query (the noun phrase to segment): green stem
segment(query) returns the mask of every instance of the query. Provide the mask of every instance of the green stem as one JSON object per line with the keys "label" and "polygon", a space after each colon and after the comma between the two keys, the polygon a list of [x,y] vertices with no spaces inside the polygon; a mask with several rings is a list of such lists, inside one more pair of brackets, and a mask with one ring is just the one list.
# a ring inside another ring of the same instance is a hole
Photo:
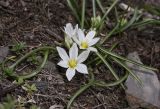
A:
{"label": "green stem", "polygon": [[101,0],[96,0],[97,3],[103,14],[104,12],[105,14],[105,10],[102,5],[100,1]]}
{"label": "green stem", "polygon": [[[119,78],[115,71],[113,69],[109,64],[102,56],[100,53],[96,52],[97,56],[101,59],[110,71],[112,74],[116,79],[117,80],[119,80]],[[122,83],[121,86],[125,89],[124,85]]]}
{"label": "green stem", "polygon": [[80,19],[79,15],[77,11],[74,7],[73,4],[75,1],[70,2],[72,1],[71,0],[67,0],[68,5],[73,12],[73,13],[80,24]]}
{"label": "green stem", "polygon": [[[96,65],[99,65],[102,62],[102,60],[99,60],[101,58],[97,57],[95,59],[93,59],[87,63],[87,65],[94,63],[95,61],[98,61]],[[112,51],[117,46],[118,43],[116,43],[111,48],[109,48],[109,51]],[[106,59],[108,57],[108,54],[106,54],[104,57]],[[99,60],[99,61],[98,60]]]}
{"label": "green stem", "polygon": [[102,18],[102,21],[104,21],[104,20],[109,13],[113,8],[119,1],[120,0],[115,0],[108,10],[107,10]]}
{"label": "green stem", "polygon": [[83,2],[82,6],[82,10],[81,23],[81,29],[85,28],[84,27],[85,14],[86,2],[86,0],[82,0],[82,4]]}
{"label": "green stem", "polygon": [[[118,30],[114,33],[116,34],[122,32],[132,26],[135,21],[137,20],[138,11],[137,7],[134,12],[134,14],[132,18],[127,24],[123,26]],[[121,22],[120,23],[121,25]]]}
{"label": "green stem", "polygon": [[110,34],[106,34],[106,37],[102,40],[100,44],[103,44],[113,33],[114,35],[114,33],[119,27],[119,23],[117,23],[117,25],[112,29],[113,30],[108,33]]}
{"label": "green stem", "polygon": [[[109,50],[110,52],[113,51],[113,50],[117,45],[119,43],[115,43]],[[103,60],[99,60],[96,65],[99,65],[102,61]],[[104,57],[105,60],[109,55],[107,53]]]}
{"label": "green stem", "polygon": [[96,16],[96,7],[95,0],[92,0],[93,12],[94,19]]}
{"label": "green stem", "polygon": [[[78,90],[72,97],[69,101],[67,105],[67,109],[70,109],[70,107],[75,99],[83,92],[89,88],[89,87],[93,85],[94,80],[92,79],[91,79],[88,84],[85,85]],[[93,77],[92,76],[92,78],[93,78]]]}

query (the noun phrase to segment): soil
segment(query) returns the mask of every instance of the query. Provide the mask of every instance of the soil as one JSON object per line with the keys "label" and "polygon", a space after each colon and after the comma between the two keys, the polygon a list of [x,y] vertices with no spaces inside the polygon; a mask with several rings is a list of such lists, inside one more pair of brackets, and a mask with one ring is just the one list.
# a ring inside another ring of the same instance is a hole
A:
{"label": "soil", "polygon": [[[32,49],[32,48],[44,45],[54,45],[59,41],[63,40],[64,34],[62,30],[66,23],[71,22],[72,24],[76,24],[76,21],[67,5],[66,0],[4,0],[0,0],[0,46],[11,46],[18,42],[25,42],[28,47]],[[78,89],[87,82],[87,76],[81,75],[79,74],[73,78],[72,82],[68,82],[65,76],[65,70],[60,68],[56,64],[58,59],[49,59],[50,63],[52,67],[43,69],[37,76],[26,82],[31,83],[35,83],[38,89],[39,90],[32,95],[37,105],[43,109],[47,109],[52,106],[58,107],[63,109],[66,105],[70,98],[76,91]],[[113,42],[119,42],[118,47],[114,51],[119,54],[125,56],[129,53],[134,51],[138,52],[142,60],[142,62],[150,66],[152,66],[160,70],[160,32],[160,27],[154,27],[150,26],[145,28],[141,30],[136,29],[127,31],[123,34],[118,35],[105,44],[106,47],[110,47]],[[125,92],[121,86],[115,86],[117,87],[101,88],[97,88],[93,87],[88,90],[78,97],[73,104],[73,109],[124,109],[129,107],[127,101],[125,97]],[[96,66],[95,71],[97,79],[115,80],[106,68],[102,65],[103,66]],[[18,98],[18,96],[27,97],[26,93],[21,87],[17,87],[7,93],[10,94]],[[0,88],[3,89],[12,85],[12,81],[8,80],[7,78],[3,78],[0,82]],[[115,69],[122,71],[124,70],[115,65]],[[157,73],[160,80],[160,75],[158,71]],[[2,101],[5,97],[4,95],[1,99]]]}

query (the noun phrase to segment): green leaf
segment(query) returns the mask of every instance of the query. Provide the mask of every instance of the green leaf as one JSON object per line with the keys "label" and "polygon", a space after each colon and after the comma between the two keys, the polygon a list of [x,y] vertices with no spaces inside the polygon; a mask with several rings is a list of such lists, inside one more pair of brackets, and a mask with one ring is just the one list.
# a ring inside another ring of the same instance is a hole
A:
{"label": "green leaf", "polygon": [[109,13],[119,1],[120,0],[114,0],[114,2],[113,3],[105,13],[102,18],[102,21],[104,21],[104,20],[107,16]]}
{"label": "green leaf", "polygon": [[92,0],[93,13],[93,16],[95,19],[96,15],[96,5],[95,0]]}
{"label": "green leaf", "polygon": [[129,73],[129,75],[130,73],[132,77],[137,80],[140,84],[141,86],[142,84],[142,82],[137,75],[134,74],[125,64],[126,63],[121,62],[121,61],[114,57],[111,57],[113,60],[126,69]]}
{"label": "green leaf", "polygon": [[116,31],[119,27],[119,23],[111,30],[113,31],[110,31],[107,35],[106,33],[106,37],[99,43],[102,44],[109,38],[111,37],[109,36],[112,36]]}
{"label": "green leaf", "polygon": [[98,45],[99,50],[100,50],[105,53],[110,55],[111,56],[115,57],[124,61],[126,61],[130,63],[135,64],[144,68],[152,70],[158,71],[158,69],[150,67],[144,65],[129,59],[125,58],[121,56],[111,52],[99,46]]}
{"label": "green leaf", "polygon": [[120,28],[118,28],[120,29],[115,32],[117,33],[121,32],[127,29],[132,26],[132,25],[137,19],[138,11],[137,7],[134,12],[134,14],[131,20],[125,25]]}
{"label": "green leaf", "polygon": [[78,13],[77,7],[79,7],[75,4],[77,3],[73,0],[67,0],[68,5],[72,11],[79,23],[81,23],[81,19],[79,14]]}
{"label": "green leaf", "polygon": [[127,79],[128,75],[127,71],[126,73],[123,77],[116,81],[115,82],[107,83],[103,81],[94,81],[94,85],[96,86],[105,87],[115,86],[120,84],[121,83],[125,80]]}
{"label": "green leaf", "polygon": [[17,79],[16,84],[21,84],[25,81],[24,80],[23,78],[18,78],[18,81]]}
{"label": "green leaf", "polygon": [[[116,79],[117,80],[119,80],[119,78],[115,71],[113,69],[108,62],[104,59],[100,53],[96,52],[97,56],[103,61],[106,66],[110,71],[112,74]],[[124,85],[122,83],[121,86],[125,89]]]}
{"label": "green leaf", "polygon": [[100,0],[96,0],[97,3],[103,14],[104,12],[105,14],[105,10],[102,5]]}
{"label": "green leaf", "polygon": [[33,91],[37,91],[37,88],[35,84],[32,84],[31,87],[32,92]]}
{"label": "green leaf", "polygon": [[81,21],[81,29],[85,28],[84,27],[85,15],[86,2],[86,0],[82,0],[82,8]]}
{"label": "green leaf", "polygon": [[67,105],[67,109],[71,109],[70,108],[73,102],[80,94],[86,90],[91,86],[93,85],[93,81],[90,81],[89,83],[81,87],[72,97],[69,101]]}

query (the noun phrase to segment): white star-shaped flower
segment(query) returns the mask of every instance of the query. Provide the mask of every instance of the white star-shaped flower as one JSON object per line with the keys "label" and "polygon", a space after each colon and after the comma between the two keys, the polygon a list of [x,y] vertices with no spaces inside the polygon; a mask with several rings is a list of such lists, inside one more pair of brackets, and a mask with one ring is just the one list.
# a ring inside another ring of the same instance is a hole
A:
{"label": "white star-shaped flower", "polygon": [[78,39],[76,40],[74,40],[79,46],[80,49],[86,49],[90,51],[94,51],[97,52],[97,49],[93,47],[92,46],[96,44],[100,39],[101,38],[94,38],[94,37],[96,33],[94,30],[93,32],[93,30],[88,32],[86,36],[85,36],[84,32],[80,29],[78,29]]}
{"label": "white star-shaped flower", "polygon": [[89,54],[89,51],[83,51],[78,57],[78,48],[76,43],[74,43],[70,49],[69,52],[69,57],[68,55],[64,49],[59,47],[57,47],[57,49],[58,53],[62,60],[57,64],[60,66],[66,68],[68,68],[66,72],[66,76],[69,81],[74,77],[76,70],[80,73],[84,74],[88,74],[87,66],[84,64],[81,63],[84,62],[87,58]]}
{"label": "white star-shaped flower", "polygon": [[71,38],[73,37],[77,37],[76,36],[78,29],[78,23],[75,27],[74,29],[71,23],[67,23],[66,26],[65,28],[64,26],[64,31],[67,36]]}

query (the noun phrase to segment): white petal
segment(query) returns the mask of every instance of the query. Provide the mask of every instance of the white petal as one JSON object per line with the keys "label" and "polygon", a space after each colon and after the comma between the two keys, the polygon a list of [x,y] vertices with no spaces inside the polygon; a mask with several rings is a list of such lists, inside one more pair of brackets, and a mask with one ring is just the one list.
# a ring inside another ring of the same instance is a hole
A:
{"label": "white petal", "polygon": [[66,25],[66,29],[70,32],[73,31],[73,27],[71,23],[67,23]]}
{"label": "white petal", "polygon": [[80,45],[80,41],[78,40],[76,36],[75,36],[71,38],[73,39],[73,41],[77,43],[79,45]]}
{"label": "white petal", "polygon": [[61,61],[56,65],[62,66],[60,67],[68,68],[68,66],[67,61]]}
{"label": "white petal", "polygon": [[88,32],[86,36],[87,40],[89,40],[93,39],[94,35],[95,37],[96,32],[95,31],[92,31]]}
{"label": "white petal", "polygon": [[78,29],[78,37],[80,41],[84,40],[85,39],[85,35],[83,31],[80,29]]}
{"label": "white petal", "polygon": [[69,82],[74,76],[75,74],[75,69],[72,69],[68,68],[66,72],[66,76]]}
{"label": "white petal", "polygon": [[88,70],[86,65],[84,64],[78,64],[76,70],[81,73],[86,74],[88,74]]}
{"label": "white petal", "polygon": [[68,61],[69,59],[69,57],[64,49],[59,47],[56,47],[59,55],[64,61]]}
{"label": "white petal", "polygon": [[68,44],[72,44],[73,43],[72,38],[68,35],[66,35],[65,38],[65,42]]}
{"label": "white petal", "polygon": [[65,32],[69,37],[72,37],[73,29],[73,27],[71,23],[67,23],[66,26],[65,28],[64,26]]}
{"label": "white petal", "polygon": [[76,25],[74,30],[77,32],[78,30],[78,24]]}
{"label": "white petal", "polygon": [[82,63],[83,62],[88,58],[90,51],[85,51],[81,53],[78,57],[78,63]]}
{"label": "white petal", "polygon": [[88,50],[90,51],[97,52],[97,49],[93,47],[89,47]]}
{"label": "white petal", "polygon": [[69,51],[69,55],[71,59],[76,59],[78,55],[78,48],[76,43],[74,43],[70,49]]}
{"label": "white petal", "polygon": [[89,46],[95,45],[100,39],[101,38],[95,38],[89,41]]}

